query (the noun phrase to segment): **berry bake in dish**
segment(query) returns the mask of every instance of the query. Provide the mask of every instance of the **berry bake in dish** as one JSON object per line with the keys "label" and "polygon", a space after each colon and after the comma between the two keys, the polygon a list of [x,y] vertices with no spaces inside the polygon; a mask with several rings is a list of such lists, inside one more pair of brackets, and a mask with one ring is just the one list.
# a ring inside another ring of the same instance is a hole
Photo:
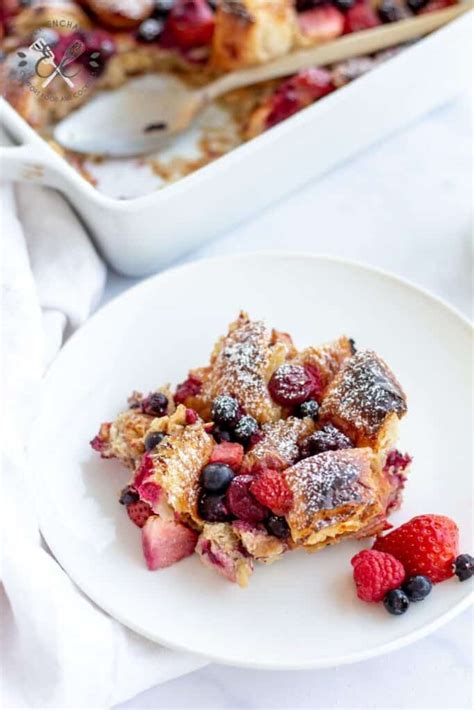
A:
{"label": "berry bake in dish", "polygon": [[[383,23],[396,22],[413,14],[429,12],[453,4],[456,0],[216,0],[9,0],[5,0],[0,11],[2,46],[1,79],[3,95],[29,124],[50,139],[52,125],[91,98],[97,91],[115,89],[134,76],[165,71],[193,84],[203,84],[220,74],[267,62],[298,49],[317,45],[348,33],[368,30]],[[156,156],[150,166],[165,180],[172,180],[209,162],[244,141],[254,137],[371,69],[398,50],[394,49],[347,61],[325,68],[310,68],[290,77],[231,93],[221,100],[236,126],[236,134],[211,135],[201,141],[201,157],[167,170]],[[50,142],[88,177],[81,157]],[[54,66],[62,66],[62,74],[54,77]],[[53,79],[46,87],[45,82],[51,74]]]}
{"label": "berry bake in dish", "polygon": [[196,552],[202,562],[229,580],[245,587],[257,562],[270,564],[296,548],[312,552],[348,538],[365,538],[386,530],[388,515],[400,505],[402,491],[411,459],[397,450],[398,424],[407,411],[406,396],[391,369],[374,351],[357,349],[354,341],[344,336],[328,344],[298,350],[289,335],[270,328],[242,313],[215,345],[208,365],[193,370],[174,390],[168,385],[145,396],[135,391],[129,399],[129,406],[111,422],[103,423],[90,445],[104,458],[116,458],[130,470],[130,482],[118,496],[132,522],[141,529],[143,552],[150,570],[162,569]]}

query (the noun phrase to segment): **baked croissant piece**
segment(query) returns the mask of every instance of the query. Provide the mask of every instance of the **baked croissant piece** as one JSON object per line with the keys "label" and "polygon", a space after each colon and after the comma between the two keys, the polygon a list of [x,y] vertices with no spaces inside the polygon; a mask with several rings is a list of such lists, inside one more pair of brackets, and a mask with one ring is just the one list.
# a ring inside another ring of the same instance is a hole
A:
{"label": "baked croissant piece", "polygon": [[387,364],[374,351],[356,351],[354,341],[344,336],[329,344],[298,350],[288,334],[273,330],[241,313],[225,335],[217,341],[207,366],[196,369],[173,392],[168,385],[148,395],[133,392],[128,409],[101,427],[91,445],[105,458],[116,458],[131,470],[130,483],[120,496],[132,520],[143,529],[144,547],[150,569],[161,568],[196,550],[200,560],[230,581],[245,586],[257,562],[271,563],[293,549],[302,548],[310,552],[349,538],[371,536],[385,529],[388,514],[398,507],[411,458],[395,450],[399,421],[407,412],[405,393]]}

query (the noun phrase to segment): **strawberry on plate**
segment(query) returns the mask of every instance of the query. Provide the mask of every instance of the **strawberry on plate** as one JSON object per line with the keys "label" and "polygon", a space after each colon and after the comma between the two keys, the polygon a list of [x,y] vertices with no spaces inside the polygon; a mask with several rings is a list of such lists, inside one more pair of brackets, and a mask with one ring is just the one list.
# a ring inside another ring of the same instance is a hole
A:
{"label": "strawberry on plate", "polygon": [[170,566],[193,553],[196,545],[198,536],[196,532],[177,522],[162,519],[158,516],[152,515],[147,520],[142,530],[142,543],[144,556],[149,569],[153,571]]}
{"label": "strawberry on plate", "polygon": [[286,515],[291,508],[293,501],[293,495],[281,473],[275,470],[267,469],[256,476],[254,481],[250,484],[250,491],[260,503],[270,509],[275,515],[282,516]]}
{"label": "strawberry on plate", "polygon": [[458,554],[459,538],[459,531],[455,522],[449,518],[441,515],[427,514],[416,517],[382,537],[377,538],[374,544],[373,549],[391,554],[403,564],[408,577],[419,575],[427,576],[433,583],[437,583],[454,576],[453,563]]}

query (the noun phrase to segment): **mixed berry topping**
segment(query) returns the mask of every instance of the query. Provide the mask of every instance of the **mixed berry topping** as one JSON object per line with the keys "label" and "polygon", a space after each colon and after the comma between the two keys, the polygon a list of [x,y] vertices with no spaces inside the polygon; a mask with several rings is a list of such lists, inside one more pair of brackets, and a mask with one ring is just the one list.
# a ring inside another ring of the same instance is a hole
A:
{"label": "mixed berry topping", "polygon": [[265,522],[265,526],[268,532],[272,535],[280,539],[284,540],[288,538],[290,534],[289,528],[285,518],[281,516],[272,515],[267,518]]}
{"label": "mixed berry topping", "polygon": [[400,589],[393,589],[386,594],[383,600],[384,606],[389,613],[393,615],[402,615],[407,611],[410,603],[406,594]]}
{"label": "mixed berry topping", "polygon": [[198,413],[194,410],[191,408],[187,408],[185,414],[185,420],[187,425],[191,425],[196,423],[198,421],[199,417]]}
{"label": "mixed berry topping", "polygon": [[432,582],[428,577],[421,575],[417,575],[408,579],[407,579],[402,588],[410,602],[416,602],[425,599],[430,593],[432,589]]}
{"label": "mixed berry topping", "polygon": [[121,492],[119,499],[119,503],[123,505],[128,505],[135,502],[139,501],[139,495],[137,491],[133,488],[127,485]]}
{"label": "mixed berry topping", "polygon": [[287,364],[283,364],[274,372],[269,382],[268,387],[271,397],[276,403],[286,407],[294,407],[301,404],[311,396],[314,385],[314,380],[307,368],[297,365]]}
{"label": "mixed berry topping", "polygon": [[168,398],[161,392],[156,392],[150,394],[142,400],[141,405],[142,412],[156,417],[161,417],[166,415],[168,410]]}
{"label": "mixed berry topping", "polygon": [[411,455],[406,454],[402,454],[399,450],[393,449],[388,453],[384,467],[384,471],[388,471],[390,470],[395,473],[403,473],[412,461]]}
{"label": "mixed berry topping", "polygon": [[280,516],[286,515],[290,511],[293,501],[293,496],[282,474],[276,470],[267,469],[255,477],[250,486],[250,491],[260,503],[270,509],[275,515]]}
{"label": "mixed berry topping", "polygon": [[250,487],[255,478],[252,475],[242,474],[235,477],[231,482],[227,491],[227,504],[230,511],[236,518],[251,523],[256,523],[261,522],[267,517],[269,512],[267,508],[258,501],[250,491]]}
{"label": "mixed berry topping", "polygon": [[147,452],[142,458],[140,464],[136,470],[134,476],[134,483],[135,487],[139,488],[144,481],[152,475],[154,467],[152,458]]}
{"label": "mixed berry topping", "polygon": [[156,42],[162,33],[164,26],[164,20],[156,17],[152,17],[143,21],[140,25],[137,31],[137,39],[145,43]]}
{"label": "mixed berry topping", "polygon": [[361,2],[357,2],[349,9],[345,15],[344,32],[345,34],[353,32],[357,32],[375,27],[381,24],[380,20],[374,9],[368,4]]}
{"label": "mixed berry topping", "polygon": [[228,395],[220,395],[213,400],[212,407],[212,416],[214,421],[220,426],[233,428],[236,425],[239,419],[241,412],[239,405],[236,399]]}
{"label": "mixed berry topping", "polygon": [[311,68],[300,72],[282,83],[276,90],[271,99],[270,110],[265,122],[265,127],[269,128],[291,116],[301,109],[334,90],[331,73],[324,69],[318,68]]}
{"label": "mixed berry topping", "polygon": [[214,14],[206,0],[176,0],[173,5],[166,20],[165,31],[167,38],[167,43],[174,44],[182,49],[188,49],[208,45],[212,38],[214,30]]}
{"label": "mixed berry topping", "polygon": [[203,492],[199,498],[198,507],[198,512],[202,519],[211,522],[226,522],[231,518],[225,495],[219,495]]}
{"label": "mixed berry topping", "polygon": [[225,491],[234,477],[235,473],[230,466],[224,463],[210,463],[202,470],[200,482],[203,488],[208,492],[213,493],[217,493]]}
{"label": "mixed berry topping", "polygon": [[192,375],[182,383],[178,385],[174,397],[176,404],[184,404],[189,397],[194,397],[200,394],[202,388],[202,384],[201,380],[196,377]]}
{"label": "mixed berry topping", "polygon": [[466,580],[470,578],[474,575],[474,559],[471,555],[467,554],[462,554],[455,558],[454,571],[456,575],[461,582]]}
{"label": "mixed berry topping", "polygon": [[313,399],[304,402],[298,406],[295,410],[294,415],[300,418],[311,417],[315,421],[317,421],[319,413],[319,405],[317,401]]}
{"label": "mixed berry topping", "polygon": [[350,439],[338,429],[331,424],[327,424],[321,429],[304,440],[300,446],[300,458],[306,458],[328,451],[332,451],[353,448],[353,445]]}
{"label": "mixed berry topping", "polygon": [[174,4],[174,0],[154,0],[154,8],[152,13],[153,17],[166,17],[169,13]]}
{"label": "mixed berry topping", "polygon": [[127,504],[127,512],[130,519],[136,525],[141,528],[143,527],[148,519],[152,513],[151,507],[145,501],[140,500]]}
{"label": "mixed berry topping", "polygon": [[162,432],[149,432],[145,438],[144,442],[145,450],[148,452],[152,451],[158,444],[160,444],[165,437],[165,434]]}
{"label": "mixed berry topping", "polygon": [[249,415],[243,415],[239,420],[234,429],[233,432],[236,439],[244,443],[248,443],[253,435],[257,433],[259,429],[259,426],[255,418]]}
{"label": "mixed berry topping", "polygon": [[232,437],[231,433],[227,430],[222,428],[217,425],[210,428],[210,432],[217,443],[231,442]]}
{"label": "mixed berry topping", "polygon": [[378,8],[378,13],[381,20],[385,23],[397,22],[408,17],[409,13],[401,5],[397,0],[382,0],[382,2]]}
{"label": "mixed berry topping", "polygon": [[423,9],[428,3],[428,0],[407,0],[407,5],[412,11],[416,13]]}
{"label": "mixed berry topping", "polygon": [[238,443],[224,442],[216,445],[211,452],[210,463],[222,463],[226,464],[236,471],[241,467],[244,454],[244,449],[242,445]]}

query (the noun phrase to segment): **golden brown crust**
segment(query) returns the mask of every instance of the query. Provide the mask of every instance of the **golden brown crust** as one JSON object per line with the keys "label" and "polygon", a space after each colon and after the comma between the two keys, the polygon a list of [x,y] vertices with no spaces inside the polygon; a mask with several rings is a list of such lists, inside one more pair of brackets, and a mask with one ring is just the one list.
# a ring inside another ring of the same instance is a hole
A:
{"label": "golden brown crust", "polygon": [[284,474],[287,483],[293,494],[293,506],[287,518],[293,541],[298,545],[310,546],[313,550],[338,541],[343,537],[353,536],[361,532],[376,520],[382,525],[384,520],[386,495],[385,483],[382,483],[381,472],[377,458],[369,448],[330,451],[303,460],[286,470]]}
{"label": "golden brown crust", "polygon": [[320,411],[320,422],[329,421],[349,436],[356,446],[369,446],[378,451],[385,451],[393,446],[397,436],[398,420],[404,416],[407,410],[406,397],[394,374],[383,360],[374,351],[359,351],[351,358],[347,360],[326,391]]}
{"label": "golden brown crust", "polygon": [[295,13],[290,0],[223,0],[217,9],[215,17],[215,28],[212,45],[211,62],[216,69],[225,71],[266,62],[290,51],[293,42]]}
{"label": "golden brown crust", "polygon": [[309,416],[301,419],[294,417],[288,417],[288,419],[266,424],[262,428],[263,438],[246,453],[243,463],[243,470],[250,470],[255,466],[264,464],[273,469],[281,470],[290,466],[297,460],[299,453],[298,445],[306,438],[315,431],[315,423]]}

